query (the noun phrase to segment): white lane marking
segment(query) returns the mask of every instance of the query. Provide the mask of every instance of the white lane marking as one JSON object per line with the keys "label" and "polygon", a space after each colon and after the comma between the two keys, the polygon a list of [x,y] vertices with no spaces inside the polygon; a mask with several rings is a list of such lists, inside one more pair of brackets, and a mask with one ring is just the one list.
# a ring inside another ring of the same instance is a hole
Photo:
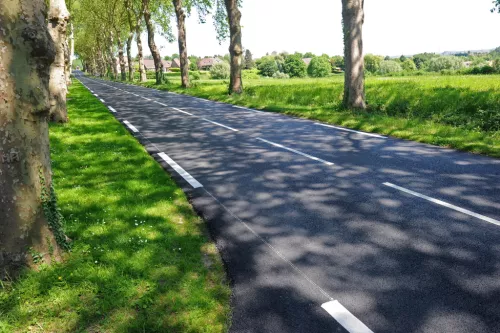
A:
{"label": "white lane marking", "polygon": [[199,188],[204,186],[200,183],[187,172],[173,160],[166,154],[163,152],[157,154],[166,162],[180,175],[194,188]]}
{"label": "white lane marking", "polygon": [[109,106],[108,105],[108,109],[113,112],[116,113],[117,112],[113,107]]}
{"label": "white lane marking", "polygon": [[168,106],[168,105],[157,101],[153,101],[153,102],[163,106]]}
{"label": "white lane marking", "polygon": [[172,107],[173,110],[183,113],[187,114],[191,116],[195,116],[194,115],[190,113],[177,108]]}
{"label": "white lane marking", "polygon": [[261,110],[256,110],[244,107],[233,105],[234,108],[237,108],[246,110],[254,112],[263,113],[267,113],[269,112],[259,111]]}
{"label": "white lane marking", "polygon": [[373,331],[371,330],[350,312],[341,304],[336,300],[324,303],[320,306],[330,314],[330,315],[350,333],[373,333]]}
{"label": "white lane marking", "polygon": [[384,182],[383,185],[394,188],[401,191],[415,196],[429,201],[460,212],[470,216],[475,217],[484,221],[500,226],[500,221],[496,220],[480,214],[475,213],[471,211],[451,204],[438,199],[433,198],[405,188],[398,186],[388,182]]}
{"label": "white lane marking", "polygon": [[225,128],[235,132],[237,132],[240,130],[235,129],[225,125],[209,120],[205,118],[201,118],[201,119],[211,123]]}
{"label": "white lane marking", "polygon": [[129,122],[126,120],[125,119],[124,124],[128,127],[134,132],[137,132],[135,133],[139,132],[139,130]]}
{"label": "white lane marking", "polygon": [[100,100],[102,103],[106,103],[105,102],[101,97]]}
{"label": "white lane marking", "polygon": [[151,99],[145,97],[141,97],[146,100],[151,101]]}
{"label": "white lane marking", "polygon": [[94,92],[87,87],[87,90],[88,88],[91,93],[92,93]]}
{"label": "white lane marking", "polygon": [[94,96],[98,97],[99,95],[94,93]]}
{"label": "white lane marking", "polygon": [[276,143],[257,137],[257,140],[259,140],[267,143],[280,148],[287,150],[306,157],[323,163],[327,165],[334,165],[334,163],[330,162],[324,160],[305,153],[299,151],[291,148],[289,148],[280,144]]}
{"label": "white lane marking", "polygon": [[332,128],[339,130],[357,133],[360,134],[378,138],[387,138],[387,137],[380,135],[364,132],[362,132],[345,128],[319,123],[315,123],[315,125]]}

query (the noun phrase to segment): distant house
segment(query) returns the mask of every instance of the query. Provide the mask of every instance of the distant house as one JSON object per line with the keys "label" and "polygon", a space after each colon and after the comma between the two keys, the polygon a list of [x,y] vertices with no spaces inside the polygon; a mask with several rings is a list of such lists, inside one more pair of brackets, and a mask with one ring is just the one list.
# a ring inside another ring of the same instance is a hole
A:
{"label": "distant house", "polygon": [[[143,60],[144,64],[144,67],[146,71],[151,70],[149,71],[154,71],[155,69],[154,60],[152,59],[145,59]],[[163,60],[162,61],[164,69],[164,72],[168,71],[172,66],[172,62],[171,61]]]}
{"label": "distant house", "polygon": [[208,58],[201,59],[198,63],[198,69],[203,70],[210,70],[211,68],[214,64],[223,62],[224,61],[218,58],[206,57]]}
{"label": "distant house", "polygon": [[302,61],[307,65],[305,66],[309,66],[310,62],[311,62],[312,58],[303,58]]}
{"label": "distant house", "polygon": [[[171,68],[180,68],[180,59],[178,58],[176,58],[172,60]],[[191,63],[189,59],[188,60],[188,66]]]}

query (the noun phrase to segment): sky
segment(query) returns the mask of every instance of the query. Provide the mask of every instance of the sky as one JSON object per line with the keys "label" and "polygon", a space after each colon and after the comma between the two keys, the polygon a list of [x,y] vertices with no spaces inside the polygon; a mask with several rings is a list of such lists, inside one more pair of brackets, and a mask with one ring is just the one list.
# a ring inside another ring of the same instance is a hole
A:
{"label": "sky", "polygon": [[[408,55],[424,52],[462,51],[495,48],[500,46],[500,14],[490,12],[493,0],[365,0],[365,23],[363,28],[364,52],[391,56]],[[243,47],[250,50],[256,58],[272,52],[311,52],[318,54],[341,55],[343,51],[341,20],[341,0],[243,0],[241,25]],[[186,21],[188,55],[204,56],[228,53],[229,41],[218,43],[211,18],[201,25],[195,12]],[[162,56],[178,53],[177,41],[169,43],[157,34],[156,39]],[[143,36],[144,54],[150,54],[146,37]]]}

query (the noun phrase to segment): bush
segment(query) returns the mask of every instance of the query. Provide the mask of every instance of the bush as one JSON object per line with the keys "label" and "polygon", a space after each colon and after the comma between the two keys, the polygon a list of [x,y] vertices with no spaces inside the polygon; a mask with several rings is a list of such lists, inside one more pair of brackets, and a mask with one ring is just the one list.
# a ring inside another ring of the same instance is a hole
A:
{"label": "bush", "polygon": [[230,65],[226,62],[222,62],[214,64],[210,70],[211,78],[214,79],[228,79],[230,76]]}
{"label": "bush", "polygon": [[273,78],[278,79],[288,79],[291,77],[288,74],[280,72],[276,72],[273,76]]}
{"label": "bush", "polygon": [[402,68],[399,62],[392,60],[385,60],[380,63],[379,73],[383,75],[385,75],[393,73],[398,73],[402,71]]}
{"label": "bush", "polygon": [[312,58],[307,70],[309,75],[312,77],[325,77],[329,75],[332,71],[332,68],[328,58],[324,57],[315,57],[313,58]]}
{"label": "bush", "polygon": [[260,72],[261,76],[272,77],[277,71],[278,73],[278,66],[274,58],[272,57],[266,57],[262,59],[261,60],[257,67]]}
{"label": "bush", "polygon": [[181,72],[181,69],[179,68],[170,68],[169,70],[170,72],[179,73]]}
{"label": "bush", "polygon": [[194,71],[198,71],[197,63],[193,61],[189,64],[189,70]]}
{"label": "bush", "polygon": [[286,74],[287,74],[291,77],[299,77],[301,78],[306,76],[307,74],[307,67],[306,65],[300,56],[301,55],[293,54],[295,55],[290,55],[285,58],[284,66],[284,70]]}
{"label": "bush", "polygon": [[259,70],[257,69],[245,69],[247,70],[242,70],[242,78],[245,79],[258,79],[260,78],[259,74]]}
{"label": "bush", "polygon": [[384,59],[384,57],[371,54],[367,54],[364,56],[364,60],[365,70],[368,72],[373,73],[377,73],[380,69],[380,64]]}
{"label": "bush", "polygon": [[197,71],[194,71],[190,72],[190,78],[193,80],[199,80],[201,78],[201,74]]}
{"label": "bush", "polygon": [[432,72],[439,72],[442,70],[457,70],[461,69],[463,65],[463,61],[459,57],[451,56],[444,56],[442,57],[438,57],[432,58],[429,62],[428,67],[427,69]]}
{"label": "bush", "polygon": [[404,71],[414,72],[417,68],[413,60],[411,59],[407,59],[403,62],[402,62],[401,66]]}

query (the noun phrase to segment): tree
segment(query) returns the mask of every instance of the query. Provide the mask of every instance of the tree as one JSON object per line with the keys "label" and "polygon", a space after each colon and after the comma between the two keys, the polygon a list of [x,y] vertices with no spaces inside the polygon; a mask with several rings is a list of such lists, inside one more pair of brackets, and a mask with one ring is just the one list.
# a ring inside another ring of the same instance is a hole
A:
{"label": "tree", "polygon": [[401,55],[399,59],[400,62],[402,63],[406,61],[407,59],[407,57],[403,55]]}
{"label": "tree", "polygon": [[246,49],[245,54],[245,69],[251,69],[255,67],[255,62],[254,62],[252,54],[250,50],[248,49]]}
{"label": "tree", "polygon": [[211,77],[214,79],[226,79],[230,77],[230,65],[226,62],[221,62],[213,65],[210,70]]}
{"label": "tree", "polygon": [[302,59],[301,55],[295,54],[294,55],[290,55],[285,58],[284,65],[284,72],[290,76],[291,77],[305,77],[307,74],[307,67],[306,65]]}
{"label": "tree", "polygon": [[492,13],[496,12],[500,13],[500,0],[493,0],[494,7],[491,10]]}
{"label": "tree", "polygon": [[339,68],[342,70],[346,69],[345,68],[344,56],[334,56],[330,59],[331,65],[332,63],[332,68]]}
{"label": "tree", "polygon": [[242,56],[243,50],[242,46],[241,27],[240,23],[241,17],[241,13],[238,7],[238,0],[224,0],[229,23],[230,39],[230,44],[229,51],[231,58],[230,66],[231,70],[230,76],[229,91],[230,95],[234,93],[239,94],[243,93],[243,88],[241,75],[242,67]]}
{"label": "tree", "polygon": [[2,99],[0,106],[0,275],[15,273],[22,266],[30,263],[29,250],[44,254],[44,260],[48,263],[60,257],[60,245],[66,247],[67,243],[60,224],[60,214],[51,214],[57,212],[52,184],[52,180],[48,131],[50,66],[56,55],[55,47],[47,28],[47,8],[44,0],[22,0],[18,1],[0,1],[0,41],[2,56],[0,60],[0,92]]}
{"label": "tree", "polygon": [[401,65],[404,71],[415,71],[417,69],[415,64],[413,60],[410,58],[411,59],[406,59]]}
{"label": "tree", "polygon": [[55,122],[66,123],[68,119],[66,104],[67,87],[66,66],[67,58],[69,58],[69,51],[67,41],[67,27],[70,16],[64,0],[50,0],[50,4],[48,16],[48,29],[55,46],[56,53],[54,62],[50,65],[50,78],[49,82],[50,102],[50,119]]}
{"label": "tree", "polygon": [[143,8],[143,14],[148,34],[148,43],[154,62],[155,68],[155,72],[156,84],[160,84],[163,83],[164,68],[159,51],[154,40],[155,30],[151,17],[150,0],[142,0]]}
{"label": "tree", "polygon": [[442,70],[456,70],[460,69],[463,65],[463,61],[459,58],[454,56],[444,56],[442,57],[438,57],[432,58],[429,62],[428,66],[428,70],[432,72],[439,72]]}
{"label": "tree", "polygon": [[418,70],[424,69],[427,67],[429,60],[435,57],[438,57],[438,55],[433,53],[421,53],[413,56],[413,60]]}
{"label": "tree", "polygon": [[379,56],[371,54],[366,54],[364,57],[364,65],[366,70],[371,73],[376,73],[378,72],[380,68],[380,63],[385,59],[381,56]]}
{"label": "tree", "polygon": [[177,20],[178,36],[178,42],[180,58],[181,80],[181,84],[183,88],[189,87],[189,64],[187,52],[185,19],[186,17],[183,6],[183,0],[172,0],[174,7]]}
{"label": "tree", "polygon": [[329,61],[328,57],[320,56],[322,57],[313,57],[311,60],[307,69],[308,73],[311,77],[325,77],[329,75],[332,71],[332,67]]}
{"label": "tree", "polygon": [[380,63],[379,73],[383,75],[394,73],[401,72],[402,70],[401,64],[397,61],[393,60],[385,60]]}
{"label": "tree", "polygon": [[272,56],[267,56],[260,59],[258,66],[259,72],[260,70],[260,75],[268,77],[272,77],[277,71],[278,73],[278,66],[275,60]]}
{"label": "tree", "polygon": [[343,25],[344,43],[345,75],[343,105],[348,108],[366,109],[365,98],[364,75],[363,45],[362,32],[362,28],[364,21],[364,0],[342,0],[342,11]]}
{"label": "tree", "polygon": [[317,56],[313,53],[311,52],[306,52],[303,56],[303,58],[313,58]]}

